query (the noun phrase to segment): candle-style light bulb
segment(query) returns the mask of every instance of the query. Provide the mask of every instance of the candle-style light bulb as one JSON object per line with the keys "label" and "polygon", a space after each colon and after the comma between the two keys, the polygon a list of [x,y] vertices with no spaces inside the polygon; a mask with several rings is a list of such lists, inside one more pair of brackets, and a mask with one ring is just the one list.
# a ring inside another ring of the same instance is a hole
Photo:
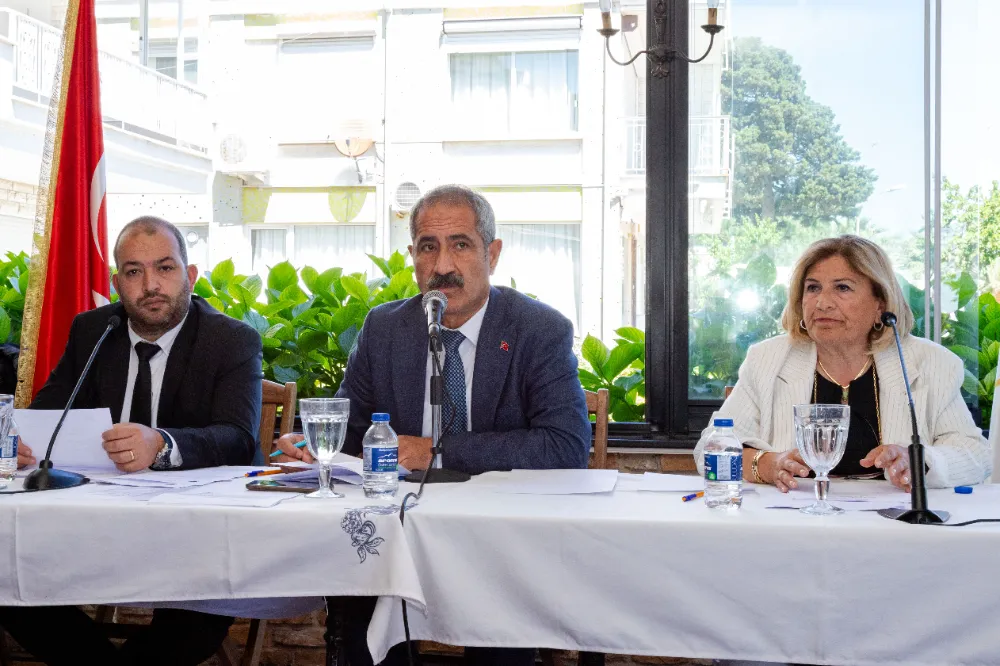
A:
{"label": "candle-style light bulb", "polygon": [[718,8],[721,0],[707,0],[708,10],[708,25],[713,25],[713,26],[718,24]]}
{"label": "candle-style light bulb", "polygon": [[602,23],[603,30],[612,30],[611,16],[612,4],[612,0],[599,0],[599,8],[601,13]]}

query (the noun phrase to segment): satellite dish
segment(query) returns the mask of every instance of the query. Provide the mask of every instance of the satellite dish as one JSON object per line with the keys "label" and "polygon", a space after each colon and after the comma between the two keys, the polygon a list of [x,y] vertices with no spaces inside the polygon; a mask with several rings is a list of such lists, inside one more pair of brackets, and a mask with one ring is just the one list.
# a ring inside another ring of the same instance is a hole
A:
{"label": "satellite dish", "polygon": [[356,158],[362,155],[370,149],[374,142],[370,139],[352,138],[336,139],[333,143],[340,153],[347,157]]}

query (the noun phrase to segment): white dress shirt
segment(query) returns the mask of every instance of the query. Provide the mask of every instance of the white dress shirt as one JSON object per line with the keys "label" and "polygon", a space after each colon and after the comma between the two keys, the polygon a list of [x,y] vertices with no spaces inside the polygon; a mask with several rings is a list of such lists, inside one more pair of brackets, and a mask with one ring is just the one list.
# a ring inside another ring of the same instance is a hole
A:
{"label": "white dress shirt", "polygon": [[[473,379],[477,345],[480,332],[489,300],[464,324],[456,329],[466,337],[459,346],[459,354],[464,368],[466,388],[466,412],[467,418],[466,429],[471,431],[471,408]],[[433,357],[428,349],[425,379],[425,393],[423,413],[422,437],[432,437],[432,413],[430,401],[430,383],[433,366]],[[443,349],[439,354],[442,370],[444,367],[446,353]]]}
{"label": "white dress shirt", "polygon": [[[126,389],[121,414],[121,422],[126,423],[130,420],[134,389],[138,374],[139,360],[134,346],[140,342],[145,342],[159,346],[161,351],[154,356],[149,361],[151,375],[151,428],[157,429],[157,415],[162,384],[165,371],[170,351],[187,317],[186,314],[181,322],[154,341],[146,340],[134,331],[130,320],[127,327],[130,341],[130,350]],[[162,432],[166,437],[170,438],[171,450],[169,463],[171,467],[180,467],[182,460],[181,455],[177,446],[168,433]]]}

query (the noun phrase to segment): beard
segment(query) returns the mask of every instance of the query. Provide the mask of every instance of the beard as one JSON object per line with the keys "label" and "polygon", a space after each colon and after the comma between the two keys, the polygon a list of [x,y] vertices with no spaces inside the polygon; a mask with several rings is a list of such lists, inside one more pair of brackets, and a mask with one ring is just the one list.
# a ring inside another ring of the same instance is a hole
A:
{"label": "beard", "polygon": [[[179,293],[173,298],[165,294],[159,293],[149,293],[134,301],[122,298],[126,313],[133,329],[141,336],[147,339],[154,340],[180,323],[184,318],[190,306],[191,286],[186,280],[184,285]],[[158,308],[155,312],[148,309],[151,305]]]}

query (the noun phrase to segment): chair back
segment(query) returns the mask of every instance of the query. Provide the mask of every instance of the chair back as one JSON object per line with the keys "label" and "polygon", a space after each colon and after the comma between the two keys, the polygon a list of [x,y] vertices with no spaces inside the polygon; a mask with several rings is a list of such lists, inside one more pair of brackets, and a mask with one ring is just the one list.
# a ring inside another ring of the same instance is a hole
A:
{"label": "chair back", "polygon": [[584,390],[588,413],[596,415],[594,442],[594,453],[590,467],[597,469],[604,469],[607,463],[609,408],[609,391],[604,387],[595,392]]}
{"label": "chair back", "polygon": [[294,424],[297,389],[296,383],[292,382],[281,384],[267,380],[263,380],[262,393],[262,405],[259,434],[260,447],[263,454],[263,459],[266,463],[274,449],[274,439],[277,417],[277,409],[281,407],[281,419],[278,431],[279,436],[292,432]]}
{"label": "chair back", "polygon": [[727,385],[725,388],[725,398],[728,399],[733,391],[735,387],[732,385]]}

